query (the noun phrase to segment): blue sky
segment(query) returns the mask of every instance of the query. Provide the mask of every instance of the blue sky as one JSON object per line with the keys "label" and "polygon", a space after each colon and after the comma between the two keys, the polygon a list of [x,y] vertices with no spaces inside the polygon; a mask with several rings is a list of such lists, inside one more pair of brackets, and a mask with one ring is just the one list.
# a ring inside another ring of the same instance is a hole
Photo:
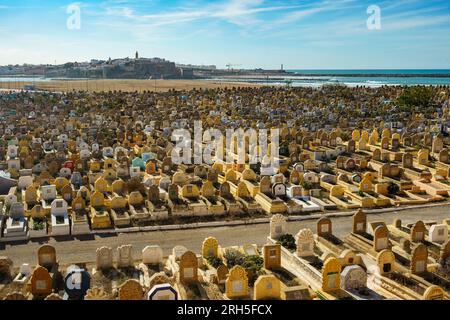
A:
{"label": "blue sky", "polygon": [[[450,68],[450,1],[446,0],[278,0],[220,0],[216,1],[194,0],[92,0],[80,1],[0,0],[0,65],[22,63],[61,63],[69,61],[86,61],[96,57],[102,59],[132,56],[137,49],[143,57],[160,57],[180,63],[213,64],[223,68],[228,62],[248,68],[279,68],[282,63],[286,69],[340,69],[411,68]],[[67,26],[67,6],[75,3],[80,7],[81,28],[69,30]],[[381,30],[371,30],[367,29],[368,8],[376,4],[381,10]]]}

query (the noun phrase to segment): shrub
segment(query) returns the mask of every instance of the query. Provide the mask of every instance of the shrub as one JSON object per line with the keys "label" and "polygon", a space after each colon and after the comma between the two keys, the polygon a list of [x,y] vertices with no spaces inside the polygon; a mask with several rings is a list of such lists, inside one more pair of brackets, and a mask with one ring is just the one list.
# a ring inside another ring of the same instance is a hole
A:
{"label": "shrub", "polygon": [[415,86],[413,87],[409,87],[405,89],[398,99],[398,103],[402,108],[402,110],[407,111],[411,111],[411,109],[422,108],[426,109],[433,106],[435,102],[435,97],[436,97],[434,89],[430,87],[422,86]]}
{"label": "shrub", "polygon": [[387,189],[390,196],[391,195],[396,195],[400,190],[399,186],[396,184],[392,182],[391,182],[388,187]]}
{"label": "shrub", "polygon": [[223,265],[223,261],[219,258],[214,256],[210,256],[206,258],[206,259],[210,265],[217,269],[220,265]]}
{"label": "shrub", "polygon": [[252,284],[256,279],[257,277],[260,273],[260,271],[263,266],[263,262],[264,262],[263,258],[257,255],[249,255],[251,256],[246,256],[242,265],[247,271],[247,272],[249,276],[249,280]]}
{"label": "shrub", "polygon": [[257,255],[249,255],[251,256],[246,256],[242,265],[245,269],[248,269],[254,271],[255,273],[259,271],[262,268],[263,264],[264,261],[262,257]]}
{"label": "shrub", "polygon": [[245,255],[242,253],[234,249],[230,249],[225,252],[224,257],[226,259],[227,265],[228,267],[232,267],[236,265],[241,265],[244,263]]}
{"label": "shrub", "polygon": [[311,190],[313,188],[312,184],[306,181],[302,181],[301,184],[302,187],[306,190]]}
{"label": "shrub", "polygon": [[289,250],[296,250],[296,245],[294,236],[290,234],[284,234],[279,238],[278,243]]}
{"label": "shrub", "polygon": [[43,230],[44,228],[44,222],[42,221],[34,221],[33,226],[33,230]]}

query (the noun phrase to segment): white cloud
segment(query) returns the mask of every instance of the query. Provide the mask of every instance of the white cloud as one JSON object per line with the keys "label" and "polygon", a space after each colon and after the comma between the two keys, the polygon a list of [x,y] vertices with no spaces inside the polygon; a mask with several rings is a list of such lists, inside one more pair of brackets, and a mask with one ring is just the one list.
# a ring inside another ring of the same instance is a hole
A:
{"label": "white cloud", "polygon": [[256,15],[260,13],[278,11],[297,8],[299,6],[277,6],[265,5],[265,1],[261,0],[230,0],[224,2],[205,5],[199,5],[181,8],[176,8],[171,11],[161,12],[149,14],[139,14],[129,7],[116,7],[118,6],[107,7],[103,14],[107,16],[115,16],[122,19],[128,19],[157,26],[181,23],[203,19],[219,18],[230,23],[242,26],[250,25],[258,22]]}

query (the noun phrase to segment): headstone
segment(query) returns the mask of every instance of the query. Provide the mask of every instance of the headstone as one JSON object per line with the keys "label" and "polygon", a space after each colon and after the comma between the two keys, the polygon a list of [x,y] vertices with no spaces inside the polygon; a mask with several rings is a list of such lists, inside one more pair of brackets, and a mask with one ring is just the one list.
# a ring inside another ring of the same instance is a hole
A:
{"label": "headstone", "polygon": [[389,232],[386,226],[384,225],[380,225],[375,228],[374,232],[373,249],[377,252],[389,248]]}
{"label": "headstone", "polygon": [[261,178],[260,185],[260,192],[264,194],[270,194],[271,190],[270,185],[271,187],[271,181],[269,176],[264,176]]}
{"label": "headstone", "polygon": [[37,266],[34,270],[30,279],[30,291],[33,296],[43,298],[49,295],[52,291],[52,279],[49,272],[45,267],[41,266]]}
{"label": "headstone", "polygon": [[281,245],[279,244],[267,244],[263,246],[263,248],[264,268],[270,270],[276,270],[281,268]]}
{"label": "headstone", "polygon": [[59,301],[64,300],[56,293],[52,293],[46,296],[44,300],[48,300]]}
{"label": "headstone", "polygon": [[53,267],[57,262],[56,257],[56,250],[53,246],[45,244],[41,246],[38,250],[38,263],[39,265],[49,269]]}
{"label": "headstone", "polygon": [[332,224],[330,219],[325,217],[323,217],[319,219],[317,223],[317,235],[320,237],[326,237],[332,235]]}
{"label": "headstone", "polygon": [[296,255],[300,257],[305,257],[314,256],[314,247],[315,245],[313,232],[309,229],[303,229],[299,231],[295,237],[296,239],[296,247],[297,245]]}
{"label": "headstone", "polygon": [[132,245],[122,245],[117,248],[118,254],[118,259],[117,263],[119,268],[123,268],[132,267],[134,266],[134,261],[132,253]]}
{"label": "headstone", "polygon": [[148,264],[155,265],[159,264],[163,262],[163,252],[160,246],[156,245],[151,245],[153,246],[146,246],[142,251],[142,259],[144,264]]}
{"label": "headstone", "polygon": [[272,187],[272,194],[276,197],[285,197],[286,195],[286,185],[283,183],[275,183]]}
{"label": "headstone", "polygon": [[441,246],[440,257],[440,263],[441,265],[450,267],[450,240],[448,240]]}
{"label": "headstone", "polygon": [[353,225],[353,231],[351,232],[358,234],[362,234],[366,232],[367,224],[367,219],[366,215],[362,210],[358,210],[357,213],[354,214],[352,219]]}
{"label": "headstone", "polygon": [[166,284],[171,283],[171,281],[164,272],[160,272],[153,274],[149,279],[149,288],[151,288],[155,285],[162,284]]}
{"label": "headstone", "polygon": [[217,279],[219,284],[224,284],[226,281],[229,271],[229,270],[226,266],[222,264],[217,269]]}
{"label": "headstone", "polygon": [[175,260],[175,261],[179,261],[184,253],[188,251],[188,249],[187,248],[183,246],[177,245],[172,250],[172,254]]}
{"label": "headstone", "polygon": [[225,288],[226,296],[231,299],[236,298],[243,298],[248,296],[248,278],[246,270],[242,267],[236,264],[230,271],[227,279],[225,284]]}
{"label": "headstone", "polygon": [[7,257],[3,256],[0,256],[0,275],[4,276],[2,277],[7,279],[11,278],[12,274],[12,270],[13,264],[12,260]]}
{"label": "headstone", "polygon": [[254,300],[263,300],[272,299],[279,300],[281,295],[281,284],[279,279],[274,275],[260,275],[254,284],[254,297],[253,295]]}
{"label": "headstone", "polygon": [[109,294],[102,288],[100,287],[95,287],[88,289],[84,298],[84,300],[110,300]]}
{"label": "headstone", "polygon": [[104,247],[106,246],[99,248],[96,250],[96,268],[97,270],[101,270],[108,269],[113,267],[113,253],[111,248],[109,247]]}
{"label": "headstone", "polygon": [[381,275],[387,274],[393,272],[395,269],[395,256],[394,254],[391,250],[385,249],[378,253],[377,258],[376,260],[379,271]]}
{"label": "headstone", "polygon": [[325,262],[322,269],[322,290],[326,292],[335,292],[340,290],[340,278],[341,266],[338,259],[334,257],[329,257]]}
{"label": "headstone", "polygon": [[283,290],[284,299],[287,300],[312,300],[312,298],[309,290],[307,286],[303,285],[299,285],[301,286],[285,287]]}
{"label": "headstone", "polygon": [[150,185],[148,189],[148,198],[152,203],[156,203],[159,201],[160,197],[159,187],[155,185]]}
{"label": "headstone", "polygon": [[367,283],[367,274],[361,266],[357,265],[349,265],[344,268],[341,274],[341,278],[340,280],[341,284],[341,288],[345,290],[350,290],[348,289],[357,290],[366,287]]}
{"label": "headstone", "polygon": [[218,257],[218,242],[216,238],[212,237],[208,237],[203,241],[202,248],[202,256],[206,258],[209,257]]}
{"label": "headstone", "polygon": [[198,281],[198,261],[196,255],[191,251],[186,251],[181,257],[179,265],[180,278],[180,282],[184,283],[185,284],[194,283]]}
{"label": "headstone", "polygon": [[408,153],[404,153],[402,157],[402,166],[405,168],[412,168],[413,166],[413,158],[412,154]]}
{"label": "headstone", "polygon": [[424,222],[419,220],[420,221],[417,221],[411,229],[410,232],[411,241],[414,242],[420,242],[424,241],[425,237],[426,228]]}
{"label": "headstone", "polygon": [[413,274],[419,274],[427,271],[427,267],[428,251],[427,247],[424,244],[420,243],[412,250],[410,265],[410,272]]}
{"label": "headstone", "polygon": [[448,150],[447,148],[440,150],[438,157],[438,160],[443,163],[448,163],[449,159],[449,155]]}
{"label": "headstone", "polygon": [[435,285],[431,285],[426,289],[424,294],[423,295],[423,299],[426,300],[445,300],[445,294],[443,289],[439,286]]}
{"label": "headstone", "polygon": [[4,299],[5,300],[27,300],[26,296],[21,292],[16,291],[14,292],[8,293]]}
{"label": "headstone", "polygon": [[400,240],[400,245],[402,249],[406,252],[410,254],[411,252],[411,242],[407,239],[403,238],[401,239]]}
{"label": "headstone", "polygon": [[143,289],[139,282],[137,280],[133,279],[129,279],[123,283],[119,288],[118,293],[119,300],[142,300],[143,298]]}
{"label": "headstone", "polygon": [[276,214],[271,217],[270,222],[270,236],[271,238],[276,240],[280,238],[281,236],[285,234],[286,224],[286,219],[283,215],[279,214]]}

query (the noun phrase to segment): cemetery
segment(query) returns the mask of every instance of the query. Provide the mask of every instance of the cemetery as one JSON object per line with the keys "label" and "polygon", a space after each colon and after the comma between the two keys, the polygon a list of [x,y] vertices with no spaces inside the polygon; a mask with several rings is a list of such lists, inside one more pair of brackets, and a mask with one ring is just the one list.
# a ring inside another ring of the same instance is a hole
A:
{"label": "cemetery", "polygon": [[[10,116],[10,124],[17,120],[20,126],[0,125],[0,133],[4,137],[0,150],[0,168],[13,184],[0,195],[0,240],[6,242],[39,238],[100,233],[110,230],[133,231],[146,226],[262,217],[276,214],[293,215],[306,215],[323,212],[359,209],[376,209],[394,206],[422,205],[448,199],[450,188],[447,180],[450,167],[446,145],[450,142],[443,134],[422,133],[400,134],[386,127],[362,129],[343,124],[327,132],[323,129],[311,131],[281,124],[279,166],[276,171],[269,173],[267,155],[261,159],[262,165],[229,163],[216,157],[211,165],[174,164],[170,155],[175,147],[170,138],[171,130],[180,127],[170,125],[171,116],[163,114],[149,126],[143,126],[145,118],[141,110],[124,109],[118,114],[114,113],[74,115],[74,111],[64,107],[38,110],[29,105]],[[54,128],[48,131],[40,125],[39,117],[27,118],[30,112],[42,117],[48,117]],[[239,143],[235,143],[229,151],[237,160]],[[212,124],[212,118],[205,114],[204,121]],[[101,129],[102,122],[109,122],[110,126]],[[246,158],[254,152],[246,147]],[[138,121],[136,127],[131,124],[133,119]],[[189,126],[187,119],[183,125]]]}
{"label": "cemetery", "polygon": [[412,300],[446,300],[450,299],[449,272],[450,250],[447,225],[420,221],[403,225],[400,220],[391,225],[383,221],[368,222],[366,213],[358,209],[352,217],[351,233],[344,237],[334,236],[332,220],[324,217],[316,220],[317,228],[316,233],[307,228],[301,228],[295,236],[288,234],[286,217],[277,213],[271,218],[267,242],[263,245],[241,243],[233,246],[222,246],[215,237],[207,237],[193,252],[182,245],[175,246],[167,257],[158,244],[149,244],[139,252],[130,244],[124,244],[117,247],[99,247],[93,254],[96,260],[61,264],[56,249],[48,244],[41,245],[35,259],[17,266],[6,256],[0,256],[0,299],[43,300],[251,300],[382,300],[387,299]]}
{"label": "cemetery", "polygon": [[[435,103],[427,110],[417,107],[414,112],[405,112],[394,103],[402,91],[402,87],[348,88],[325,86],[319,89],[266,87],[262,88],[194,89],[190,91],[150,92],[0,92],[0,240],[2,247],[31,243],[43,244],[35,258],[17,266],[8,257],[8,249],[0,251],[0,297],[10,299],[164,300],[185,299],[306,299],[448,299],[450,284],[449,218],[442,221],[427,221],[427,216],[413,223],[387,222],[380,216],[368,223],[367,214],[399,209],[399,214],[416,206],[449,206],[450,178],[449,137],[450,104],[447,87],[435,87]],[[232,246],[222,246],[212,235],[196,248],[186,248],[179,242],[168,255],[161,243],[150,243],[140,252],[129,243],[102,246],[92,253],[96,259],[59,264],[56,251],[47,241],[61,242],[105,236],[145,232],[159,228],[195,228],[199,225],[224,226],[228,223],[269,223],[267,243],[236,243]],[[196,121],[224,136],[228,129],[245,129],[243,138],[231,137],[231,143],[214,144],[203,139],[207,132],[202,128],[202,140],[182,141],[177,132],[182,129],[189,137],[194,137]],[[332,215],[353,215],[351,232],[339,237],[333,232]],[[300,228],[293,234],[287,233],[287,223],[317,218],[317,227]],[[279,136],[267,135],[267,145],[251,146],[250,137],[263,138],[263,129],[278,129]],[[210,161],[200,161],[191,149],[199,148],[204,159],[209,151]],[[188,147],[179,149],[183,141]]]}

